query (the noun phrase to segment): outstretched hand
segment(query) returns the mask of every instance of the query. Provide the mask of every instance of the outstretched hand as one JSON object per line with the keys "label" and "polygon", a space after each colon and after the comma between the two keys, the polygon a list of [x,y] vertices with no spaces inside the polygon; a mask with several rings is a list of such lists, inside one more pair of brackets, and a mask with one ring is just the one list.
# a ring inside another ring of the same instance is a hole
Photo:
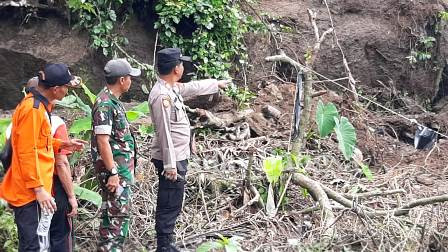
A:
{"label": "outstretched hand", "polygon": [[228,88],[226,87],[233,81],[231,80],[219,80],[217,81],[218,83],[218,87],[222,89]]}
{"label": "outstretched hand", "polygon": [[84,147],[88,142],[80,139],[70,139],[70,140],[62,142],[61,149],[63,149],[73,151],[79,151],[83,149]]}

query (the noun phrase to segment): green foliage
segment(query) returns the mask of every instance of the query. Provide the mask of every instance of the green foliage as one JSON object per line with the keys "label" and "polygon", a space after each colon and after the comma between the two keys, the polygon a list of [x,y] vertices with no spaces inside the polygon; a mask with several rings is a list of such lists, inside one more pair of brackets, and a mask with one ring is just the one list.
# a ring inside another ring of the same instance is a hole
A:
{"label": "green foliage", "polygon": [[[199,63],[198,72],[201,77],[228,78],[232,62],[236,60],[241,64],[246,65],[247,57],[246,49],[243,42],[243,36],[246,32],[261,28],[259,24],[255,22],[252,18],[242,13],[237,1],[227,0],[160,0],[155,9],[159,17],[154,28],[159,29],[159,33],[162,44],[169,47],[178,47],[183,49],[186,55],[191,55],[193,60]],[[186,34],[182,36],[177,29],[181,23],[186,27],[198,27],[190,34]]]}
{"label": "green foliage", "polygon": [[62,100],[57,102],[56,104],[63,107],[73,109],[79,109],[89,115],[91,114],[91,109],[89,105],[85,104],[79,96],[73,91],[73,95],[69,95],[64,97]]}
{"label": "green foliage", "polygon": [[436,42],[436,39],[434,37],[430,36],[424,36],[419,39],[419,44],[423,46],[425,49],[429,49],[433,47],[435,42]]}
{"label": "green foliage", "polygon": [[[85,116],[74,121],[69,129],[69,133],[74,135],[79,138],[83,138],[91,129],[91,107],[83,102],[81,98],[77,95],[75,91],[73,91],[73,95],[69,95],[63,98],[61,101],[57,102],[57,105],[67,108],[74,109],[78,109],[82,110],[85,114]],[[83,90],[89,99],[89,100],[92,105],[97,97],[89,90],[87,86],[83,85]],[[93,103],[92,101],[93,98]]]}
{"label": "green foliage", "polygon": [[0,244],[4,244],[0,246],[0,251],[11,252],[19,251],[18,250],[18,236],[17,227],[14,221],[14,217],[12,213],[6,209],[6,204],[2,204],[0,207]]}
{"label": "green foliage", "polygon": [[141,135],[146,136],[146,135],[153,136],[155,131],[154,126],[152,125],[140,125],[138,129]]}
{"label": "green foliage", "polygon": [[263,169],[265,172],[269,183],[273,183],[275,184],[279,179],[282,174],[284,167],[284,165],[283,160],[281,156],[275,156],[273,157],[269,157],[264,160],[263,161]]}
{"label": "green foliage", "polygon": [[434,46],[436,40],[434,37],[430,36],[422,36],[418,40],[414,49],[412,49],[410,55],[406,57],[411,65],[415,64],[419,61],[424,62],[431,60],[432,56],[430,51]]}
{"label": "green foliage", "polygon": [[339,117],[338,111],[333,103],[323,104],[320,100],[319,102],[316,114],[316,122],[318,126],[321,137],[330,134],[334,130],[336,134],[339,144],[339,148],[342,152],[346,160],[350,160],[353,154],[354,149],[356,144],[356,130],[346,117]]}
{"label": "green foliage", "polygon": [[129,121],[132,122],[138,120],[140,117],[148,115],[150,111],[149,108],[148,102],[146,101],[145,101],[134,107],[130,110],[126,112],[126,115]]}
{"label": "green foliage", "polygon": [[76,195],[79,200],[85,200],[93,204],[99,208],[101,207],[102,202],[102,198],[100,194],[96,192],[83,187],[81,187],[75,184],[74,189],[74,191]]}
{"label": "green foliage", "polygon": [[219,234],[220,240],[206,242],[200,245],[196,250],[196,252],[207,252],[217,250],[221,251],[223,250],[227,252],[234,252],[243,251],[239,242],[243,238],[238,236],[234,236],[230,238],[225,237]]}
{"label": "green foliage", "polygon": [[440,11],[439,14],[438,14],[441,19],[442,20],[444,21],[448,21],[448,12],[446,11]]}
{"label": "green foliage", "polygon": [[225,89],[225,94],[237,103],[237,109],[240,110],[248,107],[251,100],[252,100],[256,97],[255,93],[251,92],[247,87],[239,87],[232,83]]}
{"label": "green foliage", "polygon": [[0,149],[2,148],[5,143],[6,139],[6,130],[8,126],[9,126],[11,122],[11,118],[0,118]]}
{"label": "green foliage", "polygon": [[72,124],[69,130],[69,133],[72,134],[79,135],[90,130],[91,130],[91,116],[87,116],[80,119],[76,119]]}
{"label": "green foliage", "polygon": [[[115,26],[119,24],[123,25],[127,19],[127,15],[132,9],[132,1],[114,0],[68,0],[68,6],[74,17],[77,17],[77,22],[76,27],[86,30],[89,34],[92,48],[102,51],[103,55],[110,58],[125,57],[132,65],[136,66],[143,71],[143,76],[149,81],[155,79],[154,71],[151,65],[139,61],[134,57],[129,54],[122,48],[129,43],[128,39],[115,31]],[[116,13],[124,13],[119,16]],[[91,96],[89,96],[92,101]]]}
{"label": "green foliage", "polygon": [[356,130],[346,117],[341,117],[339,122],[339,119],[335,118],[335,124],[336,122],[335,130],[337,137],[339,145],[338,145],[340,150],[341,150],[346,160],[350,160],[353,154],[354,149],[356,144]]}
{"label": "green foliage", "polygon": [[340,117],[339,116],[336,106],[332,103],[328,103],[324,105],[322,101],[320,99],[319,101],[316,113],[316,120],[318,127],[320,137],[325,137],[329,135],[333,130],[335,126],[335,122],[334,118]]}
{"label": "green foliage", "polygon": [[116,10],[123,6],[123,0],[68,0],[68,6],[70,9],[79,19],[77,25],[78,26],[88,31],[92,42],[91,46],[96,49],[101,49],[105,56],[112,56],[116,53],[117,49],[120,45],[124,45],[128,43],[127,39],[125,37],[121,36],[114,32],[114,24],[118,23]]}
{"label": "green foliage", "polygon": [[361,167],[363,173],[369,181],[372,181],[373,179],[373,174],[368,165],[362,164]]}
{"label": "green foliage", "polygon": [[88,97],[90,102],[93,105],[94,104],[97,97],[96,95],[92,93],[90,89],[83,83],[81,83],[81,86],[84,92]]}

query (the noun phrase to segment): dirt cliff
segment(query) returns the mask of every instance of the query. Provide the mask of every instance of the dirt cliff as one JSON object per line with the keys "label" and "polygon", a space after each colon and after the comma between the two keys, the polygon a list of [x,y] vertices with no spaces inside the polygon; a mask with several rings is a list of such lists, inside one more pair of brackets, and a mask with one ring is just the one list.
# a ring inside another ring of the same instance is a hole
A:
{"label": "dirt cliff", "polygon": [[[448,90],[448,68],[447,63],[448,48],[447,25],[439,20],[438,13],[447,8],[447,4],[437,0],[381,0],[377,1],[361,0],[328,0],[328,5],[339,42],[358,85],[378,89],[380,93],[385,88],[408,94],[420,103],[428,105],[434,103],[440,109],[444,104],[444,97]],[[96,92],[103,85],[102,67],[107,59],[100,53],[90,48],[87,33],[73,29],[69,24],[64,7],[58,11],[52,10],[31,9],[23,7],[5,7],[0,10],[0,32],[5,35],[0,37],[0,62],[3,66],[0,73],[0,88],[5,91],[0,94],[0,107],[4,109],[13,108],[20,98],[21,83],[25,81],[47,62],[67,62],[74,71],[88,77],[88,83]],[[265,18],[277,32],[276,42],[268,35],[248,36],[247,40],[252,68],[248,75],[254,90],[271,70],[272,65],[264,62],[264,57],[275,54],[278,47],[294,58],[302,60],[306,51],[314,42],[314,36],[308,20],[307,8],[318,10],[318,25],[321,31],[328,29],[331,23],[325,1],[317,0],[274,1],[264,0],[253,6],[259,15]],[[155,32],[150,24],[132,19],[119,29],[129,38],[128,51],[144,62],[152,63],[155,38]],[[335,39],[329,38],[323,44],[315,66],[318,72],[330,78],[345,77],[345,72],[340,51]],[[425,50],[431,56],[431,60],[410,63],[409,58],[412,53],[424,50],[420,41],[431,36],[436,39],[433,46]],[[124,99],[146,99],[140,88],[141,80],[137,80],[131,92]],[[290,66],[277,67],[277,73],[285,74],[285,79],[290,80],[293,76]]]}

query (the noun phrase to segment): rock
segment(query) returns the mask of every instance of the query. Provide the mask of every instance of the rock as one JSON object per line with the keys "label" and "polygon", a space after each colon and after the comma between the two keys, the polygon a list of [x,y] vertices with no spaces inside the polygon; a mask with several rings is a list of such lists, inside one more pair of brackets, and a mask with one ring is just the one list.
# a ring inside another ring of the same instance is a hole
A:
{"label": "rock", "polygon": [[254,131],[255,135],[257,136],[261,136],[266,135],[267,131],[266,130],[268,126],[268,122],[266,118],[264,117],[262,113],[252,113],[248,119],[247,120],[252,131]]}
{"label": "rock", "polygon": [[434,184],[434,179],[428,174],[420,174],[415,177],[415,178],[418,183],[428,186],[430,186]]}
{"label": "rock", "polygon": [[270,105],[265,105],[262,109],[263,114],[265,117],[269,119],[270,118],[278,119],[281,115],[281,111],[274,107]]}
{"label": "rock", "polygon": [[276,98],[278,100],[283,100],[283,96],[279,88],[274,84],[270,84],[264,88],[264,91],[271,96]]}

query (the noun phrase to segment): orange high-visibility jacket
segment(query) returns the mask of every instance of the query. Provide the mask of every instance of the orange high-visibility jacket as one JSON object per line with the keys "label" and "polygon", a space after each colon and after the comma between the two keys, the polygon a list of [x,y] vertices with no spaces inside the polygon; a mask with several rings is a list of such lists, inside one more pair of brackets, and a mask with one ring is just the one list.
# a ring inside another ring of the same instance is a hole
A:
{"label": "orange high-visibility jacket", "polygon": [[11,144],[13,149],[12,162],[0,186],[0,197],[4,199],[10,204],[17,207],[22,206],[36,199],[33,188],[43,186],[48,193],[51,193],[53,173],[54,169],[54,150],[59,151],[61,140],[52,138],[51,127],[44,104],[39,103],[39,108],[33,108],[34,100],[33,96],[30,92],[21,102],[17,107],[13,115],[12,122]]}

